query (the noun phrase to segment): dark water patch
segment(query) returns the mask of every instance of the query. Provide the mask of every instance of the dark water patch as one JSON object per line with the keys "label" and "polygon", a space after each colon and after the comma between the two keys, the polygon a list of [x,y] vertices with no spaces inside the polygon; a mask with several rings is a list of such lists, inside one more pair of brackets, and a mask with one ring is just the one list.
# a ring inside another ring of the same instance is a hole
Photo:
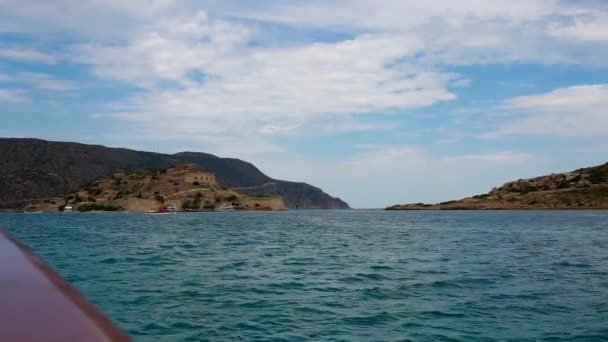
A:
{"label": "dark water patch", "polygon": [[389,279],[389,278],[377,273],[357,273],[356,276],[363,279],[375,280],[378,281],[382,280]]}
{"label": "dark water patch", "polygon": [[456,281],[448,280],[438,280],[425,283],[415,283],[407,285],[400,286],[405,289],[406,288],[410,288],[415,289],[424,288],[429,287],[427,288],[446,289],[460,289],[464,287]]}
{"label": "dark water patch", "polygon": [[383,312],[384,313],[373,314],[375,315],[360,316],[348,317],[341,319],[344,323],[349,325],[361,327],[370,327],[378,325],[384,325],[390,322],[398,321],[398,318],[390,314]]}
{"label": "dark water patch", "polygon": [[370,266],[370,269],[377,271],[384,270],[392,270],[393,268],[389,266],[383,265],[372,265],[374,266]]}
{"label": "dark water patch", "polygon": [[275,289],[270,289],[262,287],[257,287],[249,289],[249,292],[260,295],[266,295],[279,296],[284,294],[288,292],[284,291],[280,291]]}
{"label": "dark water patch", "polygon": [[434,310],[430,311],[424,311],[420,312],[420,314],[425,316],[429,319],[448,318],[460,318],[465,316],[463,312],[449,312],[437,310]]}
{"label": "dark water patch", "polygon": [[313,287],[312,286],[311,291],[325,292],[334,293],[338,292],[342,292],[346,290],[344,287]]}
{"label": "dark water patch", "polygon": [[588,263],[574,262],[564,261],[562,261],[555,264],[560,267],[577,268],[590,268],[594,266]]}
{"label": "dark water patch", "polygon": [[106,264],[113,264],[119,262],[118,258],[106,258],[99,261],[99,263]]}
{"label": "dark water patch", "polygon": [[362,295],[364,299],[364,300],[369,299],[374,299],[383,300],[390,299],[394,297],[392,292],[388,290],[382,288],[376,287],[372,288],[362,290]]}
{"label": "dark water patch", "polygon": [[351,276],[347,276],[339,279],[340,282],[349,283],[358,283],[363,281],[365,279],[361,277]]}
{"label": "dark water patch", "polygon": [[288,281],[290,282],[275,283],[267,285],[271,288],[279,289],[284,290],[288,290],[301,289],[307,286],[305,284],[301,282],[293,281]]}
{"label": "dark water patch", "polygon": [[295,308],[295,311],[302,314],[306,314],[321,315],[329,318],[335,315],[334,311],[328,310],[321,310],[323,309],[307,306],[301,306]]}

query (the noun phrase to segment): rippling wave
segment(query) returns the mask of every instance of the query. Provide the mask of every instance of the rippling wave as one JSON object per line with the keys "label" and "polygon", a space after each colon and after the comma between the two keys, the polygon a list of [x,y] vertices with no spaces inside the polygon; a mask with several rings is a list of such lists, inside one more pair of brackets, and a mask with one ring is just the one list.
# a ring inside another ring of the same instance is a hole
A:
{"label": "rippling wave", "polygon": [[60,272],[138,341],[547,341],[608,341],[608,212],[547,212],[396,212],[374,211],[298,211],[274,213],[203,213],[153,217],[136,214],[110,214],[38,215],[0,214],[0,222]]}

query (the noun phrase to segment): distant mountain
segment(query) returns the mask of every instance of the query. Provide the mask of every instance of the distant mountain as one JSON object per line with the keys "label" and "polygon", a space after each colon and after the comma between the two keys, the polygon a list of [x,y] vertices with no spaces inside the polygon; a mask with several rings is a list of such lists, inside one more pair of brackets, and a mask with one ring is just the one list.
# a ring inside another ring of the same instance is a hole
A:
{"label": "distant mountain", "polygon": [[149,168],[169,168],[178,163],[193,163],[205,170],[215,174],[221,184],[229,188],[238,188],[238,192],[252,196],[281,196],[289,209],[349,209],[348,204],[338,198],[331,197],[320,189],[305,183],[297,183],[273,179],[263,173],[250,163],[238,159],[222,158],[207,153],[183,152],[172,155],[101,146],[67,142],[56,142],[34,139],[0,138],[0,208],[10,208],[30,199],[52,198],[75,192],[82,187],[102,177],[108,177],[117,172],[139,170]]}
{"label": "distant mountain", "polygon": [[488,193],[458,200],[445,202],[437,204],[427,204],[419,203],[390,206],[386,210],[426,210],[441,209],[445,210],[468,209],[608,209],[608,163],[602,165],[580,169],[574,171],[549,175],[528,179],[523,179],[506,183],[499,187],[493,189]]}

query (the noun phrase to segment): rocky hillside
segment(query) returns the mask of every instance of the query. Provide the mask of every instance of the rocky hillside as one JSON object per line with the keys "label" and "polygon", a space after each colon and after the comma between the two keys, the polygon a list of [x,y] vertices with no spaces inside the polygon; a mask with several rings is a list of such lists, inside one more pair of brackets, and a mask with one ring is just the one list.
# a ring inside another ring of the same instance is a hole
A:
{"label": "rocky hillside", "polygon": [[499,187],[493,189],[488,193],[454,201],[450,201],[437,204],[426,204],[420,203],[390,206],[387,210],[411,210],[450,209],[608,209],[608,163],[603,165],[580,169],[574,171],[509,182]]}
{"label": "rocky hillside", "polygon": [[169,206],[175,206],[177,210],[199,211],[204,210],[212,211],[220,209],[224,206],[230,206],[243,210],[282,210],[286,209],[281,197],[252,197],[227,189],[217,182],[213,174],[204,172],[194,164],[179,164],[175,167],[167,169],[149,169],[115,174],[109,177],[100,179],[72,194],[59,198],[32,201],[27,205],[26,210],[58,211],[69,204],[77,211],[107,211],[126,210],[138,212],[143,212]]}
{"label": "rocky hillside", "polygon": [[1,138],[0,143],[0,209],[19,209],[27,202],[35,199],[60,197],[76,191],[95,180],[118,173],[154,168],[168,168],[179,163],[193,163],[217,176],[219,182],[227,188],[246,188],[242,192],[250,195],[281,196],[288,208],[302,208],[341,209],[348,208],[348,204],[337,198],[333,198],[319,189],[305,183],[297,183],[272,179],[249,163],[238,159],[222,158],[207,153],[185,152],[171,155],[92,145],[63,142],[52,142],[36,139],[25,139]]}

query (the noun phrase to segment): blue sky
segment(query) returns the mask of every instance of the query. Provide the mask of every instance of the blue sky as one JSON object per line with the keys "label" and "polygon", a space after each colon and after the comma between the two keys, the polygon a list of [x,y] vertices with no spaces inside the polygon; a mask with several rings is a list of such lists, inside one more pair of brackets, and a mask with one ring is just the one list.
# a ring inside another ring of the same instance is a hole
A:
{"label": "blue sky", "polygon": [[608,162],[608,3],[602,1],[512,0],[418,1],[400,0],[372,1],[220,1],[134,0],[34,1],[0,1],[0,136],[29,137],[84,142],[171,153],[189,149],[249,160],[273,177],[309,182],[359,208],[382,207],[397,203],[442,201],[480,193],[509,180]]}

